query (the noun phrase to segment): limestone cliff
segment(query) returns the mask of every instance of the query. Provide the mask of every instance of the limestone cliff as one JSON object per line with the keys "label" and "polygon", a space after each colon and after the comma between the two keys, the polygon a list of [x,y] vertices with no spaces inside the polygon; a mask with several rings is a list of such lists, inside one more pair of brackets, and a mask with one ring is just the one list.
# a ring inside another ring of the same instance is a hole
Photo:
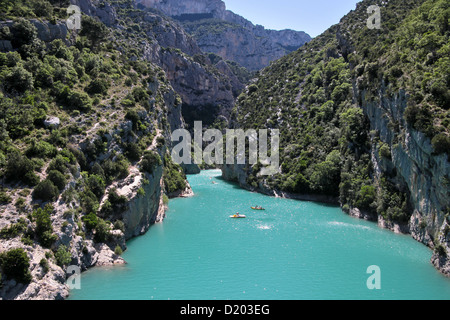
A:
{"label": "limestone cliff", "polygon": [[[68,32],[65,22],[58,22],[55,24],[51,23],[48,21],[42,21],[35,19],[29,20],[36,28],[39,39],[45,42],[50,42],[57,39],[66,40]],[[13,29],[14,21],[0,21],[0,28],[7,28],[11,32],[8,38],[0,39],[0,52],[7,52],[13,50],[12,41],[16,37],[14,27]]]}
{"label": "limestone cliff", "polygon": [[[86,91],[74,93],[68,85],[64,90],[83,99],[88,109],[73,110],[71,104],[53,97],[53,92],[47,92],[59,111],[52,117],[57,125],[50,128],[44,118],[36,122],[46,135],[43,140],[48,138],[47,134],[65,132],[65,136],[58,142],[64,144],[64,157],[56,154],[63,148],[59,147],[52,156],[40,159],[41,167],[36,179],[48,181],[49,167],[59,161],[62,166],[58,167],[64,173],[59,192],[45,201],[35,198],[33,187],[19,182],[4,183],[4,158],[2,152],[2,195],[9,195],[5,203],[2,197],[0,221],[0,254],[17,249],[23,250],[29,264],[29,282],[22,283],[4,273],[0,265],[0,298],[22,300],[63,299],[69,296],[67,266],[76,266],[82,271],[92,267],[127,263],[119,255],[126,247],[126,241],[147,231],[151,225],[163,220],[166,207],[164,200],[167,164],[164,159],[171,149],[170,135],[173,130],[183,128],[185,124],[182,114],[183,91],[176,92],[169,79],[176,85],[179,78],[173,77],[174,59],[181,58],[196,66],[199,74],[207,74],[192,86],[203,87],[209,76],[217,85],[218,79],[180,50],[174,57],[168,48],[179,47],[190,54],[200,53],[193,40],[175,25],[164,32],[161,20],[148,29],[148,37],[141,37],[153,45],[153,51],[144,45],[139,53],[128,49],[133,43],[116,23],[118,16],[113,6],[100,6],[94,1],[71,1],[80,6],[84,12],[110,26],[109,33],[118,38],[109,44],[114,48],[114,60],[110,59],[112,51],[97,53],[96,49],[86,48],[89,56],[97,67],[113,66],[136,79],[124,85],[125,77],[123,73],[104,87],[104,94],[97,96],[94,104]],[[64,41],[69,33],[64,20],[54,24],[47,21],[30,20],[36,31],[32,41],[43,41],[43,51],[57,43],[64,52],[71,50],[77,51],[72,40]],[[45,242],[36,235],[38,227],[35,215],[38,208],[45,211],[47,233],[51,241]],[[69,56],[60,55],[58,61],[68,68],[81,61]],[[14,43],[4,39],[2,52],[14,50]],[[12,21],[0,22],[4,30],[12,26]],[[181,194],[193,192],[187,183]],[[145,66],[141,74],[130,69]],[[11,141],[6,133],[2,139],[2,144]],[[78,81],[78,75],[74,70],[74,81]],[[104,78],[95,73],[95,79]],[[95,194],[90,191],[91,187],[96,188]],[[127,56],[122,60],[117,59],[122,55]]]}
{"label": "limestone cliff", "polygon": [[255,71],[267,66],[273,61],[296,49],[311,40],[310,36],[301,31],[285,30],[280,31],[268,30],[259,25],[255,25],[244,18],[226,9],[225,3],[220,0],[161,1],[145,0],[136,0],[141,5],[160,10],[165,14],[181,21],[189,33],[193,35],[202,51],[215,53],[224,59],[234,61],[250,70]]}
{"label": "limestone cliff", "polygon": [[225,3],[220,0],[206,0],[202,1],[196,0],[189,0],[180,2],[174,1],[150,0],[138,0],[136,2],[148,7],[155,8],[160,10],[166,14],[172,16],[179,16],[183,14],[207,14],[212,13],[219,16],[223,16],[225,13]]}
{"label": "limestone cliff", "polygon": [[[222,116],[228,119],[234,104],[235,99],[244,86],[229,69],[220,68],[220,62],[212,63],[209,58],[205,56],[193,38],[180,25],[170,18],[155,13],[143,11],[136,11],[133,17],[134,20],[146,34],[145,40],[135,44],[141,57],[158,65],[164,70],[171,84],[181,99],[183,117],[188,125],[192,125],[194,120],[202,120],[205,125],[211,125],[218,116]],[[127,37],[127,32],[122,31],[122,36]]]}
{"label": "limestone cliff", "polygon": [[[408,126],[403,116],[407,102],[406,92],[402,91],[393,98],[384,98],[377,104],[363,100],[363,108],[369,119],[371,130],[376,130],[379,134],[381,141],[388,144],[391,151],[391,159],[381,158],[378,151],[374,152],[372,159],[375,171],[375,179],[380,179],[384,176],[389,176],[389,180],[396,184],[400,190],[407,190],[412,206],[412,214],[410,220],[401,227],[391,223],[386,223],[379,217],[379,225],[405,233],[410,233],[413,238],[432,248],[439,244],[445,247],[446,252],[450,251],[448,232],[449,221],[447,217],[450,200],[450,187],[445,177],[450,177],[450,166],[446,154],[436,155],[432,147],[430,139],[424,134],[413,129]],[[450,276],[450,263],[435,253],[433,263],[445,274]],[[392,122],[398,123],[398,128],[392,128]],[[385,96],[382,87],[379,96]]]}
{"label": "limestone cliff", "polygon": [[110,26],[114,25],[117,21],[117,14],[115,9],[110,3],[106,2],[101,2],[94,0],[95,1],[89,0],[70,0],[71,4],[78,6],[83,13],[88,15],[98,17],[105,25]]}

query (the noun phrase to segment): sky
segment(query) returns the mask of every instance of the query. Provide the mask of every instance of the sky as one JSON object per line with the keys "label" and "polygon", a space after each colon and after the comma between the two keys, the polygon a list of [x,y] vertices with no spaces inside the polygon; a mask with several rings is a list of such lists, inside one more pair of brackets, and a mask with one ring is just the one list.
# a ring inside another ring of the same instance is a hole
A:
{"label": "sky", "polygon": [[253,23],[261,25],[268,29],[280,30],[285,29],[292,29],[298,31],[304,31],[312,37],[316,37],[333,25],[339,22],[342,17],[352,10],[356,8],[356,4],[362,0],[222,0],[225,2],[227,9],[242,16]]}

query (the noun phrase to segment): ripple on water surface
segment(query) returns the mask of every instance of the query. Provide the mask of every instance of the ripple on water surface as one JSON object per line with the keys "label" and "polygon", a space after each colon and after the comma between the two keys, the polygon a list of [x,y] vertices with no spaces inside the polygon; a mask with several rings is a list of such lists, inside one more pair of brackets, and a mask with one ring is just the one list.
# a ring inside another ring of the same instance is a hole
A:
{"label": "ripple on water surface", "polygon": [[[72,290],[70,299],[253,299],[257,300],[296,299],[450,299],[450,281],[437,272],[430,264],[431,251],[408,236],[396,234],[379,228],[373,223],[349,217],[337,207],[321,204],[269,197],[246,191],[220,178],[220,171],[213,170],[187,176],[195,193],[195,197],[170,200],[167,216],[163,223],[152,226],[147,234],[129,241],[127,251],[123,254],[128,265],[111,268],[95,268],[81,275],[81,290]],[[366,283],[369,276],[366,269],[372,265],[380,266],[381,273],[381,290],[369,290]],[[246,215],[247,219],[229,219],[230,215],[238,212]],[[255,204],[264,207],[264,211],[250,210]]]}

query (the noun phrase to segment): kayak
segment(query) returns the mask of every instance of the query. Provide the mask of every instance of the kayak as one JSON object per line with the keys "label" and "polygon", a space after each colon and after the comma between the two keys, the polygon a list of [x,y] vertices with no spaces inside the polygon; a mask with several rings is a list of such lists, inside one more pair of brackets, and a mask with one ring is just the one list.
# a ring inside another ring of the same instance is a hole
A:
{"label": "kayak", "polygon": [[251,207],[251,209],[256,210],[266,210],[263,208]]}
{"label": "kayak", "polygon": [[230,218],[246,218],[246,216],[244,215],[231,215]]}

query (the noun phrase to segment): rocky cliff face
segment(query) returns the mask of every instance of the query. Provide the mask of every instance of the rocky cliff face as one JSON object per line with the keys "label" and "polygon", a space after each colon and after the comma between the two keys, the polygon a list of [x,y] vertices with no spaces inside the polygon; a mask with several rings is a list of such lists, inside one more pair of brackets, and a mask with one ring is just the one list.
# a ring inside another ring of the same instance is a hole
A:
{"label": "rocky cliff face", "polygon": [[[143,173],[135,166],[130,167],[128,176],[113,183],[106,191],[101,203],[102,207],[112,189],[119,196],[125,197],[126,203],[108,219],[112,221],[123,221],[123,229],[111,229],[106,243],[95,241],[95,235],[88,231],[81,223],[81,219],[73,213],[81,206],[76,200],[68,204],[60,198],[55,206],[51,217],[57,240],[50,249],[55,250],[63,245],[70,250],[70,265],[79,267],[83,271],[95,266],[109,266],[127,263],[114,251],[117,246],[126,251],[126,241],[132,238],[146,233],[151,225],[163,221],[166,208],[163,202],[164,187],[163,174],[163,164],[155,167],[152,174]],[[37,244],[29,245],[22,243],[19,237],[15,237],[9,240],[0,240],[0,252],[6,252],[10,249],[23,248],[30,259],[30,269],[32,280],[29,284],[22,284],[12,279],[5,281],[0,289],[0,297],[6,300],[55,300],[67,298],[70,292],[66,281],[70,274],[66,274],[66,267],[62,267],[56,264],[48,255],[50,251]],[[3,208],[4,212],[0,219],[0,230],[19,222],[13,204]],[[156,140],[163,136],[158,134],[149,150],[154,150],[163,156],[167,150],[165,146],[157,147]],[[66,188],[81,183],[80,170]],[[108,146],[107,154],[114,151],[116,145],[112,140]],[[32,220],[26,219],[27,229],[33,229]],[[48,261],[48,266],[41,265],[43,259]],[[130,128],[127,121],[121,128]]]}
{"label": "rocky cliff face", "polygon": [[168,79],[182,101],[182,110],[184,118],[187,124],[192,125],[194,120],[204,121],[205,125],[210,125],[219,115],[228,119],[236,97],[244,86],[236,77],[229,68],[221,66],[221,61],[214,64],[205,56],[195,40],[177,23],[171,19],[154,13],[141,11],[132,16],[135,21],[141,25],[142,30],[145,30],[146,37],[144,41],[135,44],[140,51],[141,57],[162,67],[166,74]]}
{"label": "rocky cliff face", "polygon": [[[162,222],[164,215],[164,205],[162,200],[163,190],[163,166],[157,166],[151,175],[142,176],[136,172],[136,176],[133,177],[133,181],[123,185],[123,188],[118,190],[118,194],[125,195],[129,199],[127,207],[121,216],[125,225],[124,236],[126,240],[146,233],[151,225],[157,222]],[[137,192],[141,187],[143,191],[143,195],[138,195]],[[143,177],[144,178],[148,179],[148,183],[144,184],[142,182]]]}
{"label": "rocky cliff face", "polygon": [[250,70],[255,71],[267,66],[273,61],[285,55],[288,51],[276,42],[267,40],[267,37],[256,37],[252,31],[233,24],[224,24],[218,33],[210,32],[210,25],[206,27],[195,25],[187,25],[187,31],[193,34],[197,40],[198,44],[204,52],[212,52],[220,56],[224,59],[234,61]]}
{"label": "rocky cliff face", "polygon": [[[379,180],[386,175],[400,189],[408,193],[412,207],[412,214],[410,220],[402,226],[386,222],[379,216],[379,225],[405,233],[410,233],[413,238],[432,248],[438,245],[442,245],[446,252],[450,252],[448,232],[449,225],[448,216],[448,206],[450,202],[450,187],[445,177],[450,177],[450,166],[446,154],[436,155],[428,138],[422,133],[408,127],[403,116],[406,108],[407,100],[406,93],[402,91],[392,98],[386,98],[381,87],[380,96],[385,97],[377,104],[363,100],[363,108],[369,119],[371,130],[376,130],[379,134],[381,141],[388,144],[391,150],[391,159],[381,159],[378,152],[374,152],[372,159],[374,166],[375,179]],[[432,259],[435,266],[448,276],[450,276],[450,264],[448,260],[435,254]],[[391,128],[394,121],[399,127]]]}
{"label": "rocky cliff face", "polygon": [[[379,81],[375,99],[369,95],[360,83],[361,77],[355,79],[353,83],[355,99],[359,102],[370,124],[370,129],[380,141],[371,140],[372,148],[371,156],[374,174],[374,179],[376,186],[380,184],[381,179],[387,179],[402,193],[406,195],[411,216],[409,220],[402,223],[393,223],[378,215],[378,224],[382,227],[388,228],[396,232],[411,234],[413,238],[434,250],[431,261],[435,267],[445,275],[450,277],[450,221],[449,217],[450,201],[450,159],[446,153],[438,153],[433,147],[430,137],[414,128],[407,120],[407,107],[412,103],[414,91],[409,88],[401,88],[394,91],[390,90],[386,80]],[[346,20],[351,18],[349,14],[340,24],[336,33],[336,37],[343,55],[347,56],[357,50],[355,44],[357,40],[344,31]],[[388,146],[389,153],[386,157],[382,155],[379,148],[380,142]],[[439,4],[430,2],[422,7],[427,11],[434,5],[439,6]],[[414,5],[418,7],[425,1],[415,1]],[[365,6],[359,4],[356,10],[364,10]],[[440,118],[437,114],[435,119]]]}
{"label": "rocky cliff face", "polygon": [[98,17],[105,25],[110,26],[116,24],[117,20],[117,15],[116,11],[113,6],[111,6],[109,2],[104,2],[100,4],[98,1],[86,0],[70,0],[70,4],[78,6],[83,13],[88,15]]}
{"label": "rocky cliff face", "polygon": [[268,30],[261,26],[256,26],[244,18],[226,9],[224,1],[218,0],[193,0],[180,2],[176,1],[155,1],[137,0],[139,4],[160,10],[165,14],[181,21],[188,31],[193,35],[202,51],[215,53],[224,59],[234,61],[250,70],[255,71],[267,66],[273,61],[296,49],[311,40],[310,36],[303,32],[288,30],[277,31],[273,30]]}
{"label": "rocky cliff face", "polygon": [[[66,40],[68,32],[65,22],[57,22],[55,25],[47,21],[42,21],[35,19],[29,20],[36,28],[39,39],[45,42],[50,42],[57,39]],[[13,21],[0,21],[0,28],[8,28],[12,33],[8,39],[0,39],[0,52],[5,52],[12,51],[13,47],[11,42],[15,36],[13,27],[14,23]]]}
{"label": "rocky cliff face", "polygon": [[[117,102],[109,101],[109,96],[101,97],[105,104],[95,105],[97,120],[88,119],[89,115],[77,113],[64,115],[64,119],[56,118],[58,125],[55,129],[60,129],[79,120],[83,129],[67,138],[71,150],[79,156],[73,166],[63,193],[52,204],[53,208],[50,214],[52,232],[56,239],[49,249],[41,245],[32,234],[36,228],[36,222],[31,216],[35,202],[29,189],[25,198],[21,199],[24,203],[20,213],[14,204],[15,200],[8,204],[1,204],[0,227],[0,254],[16,248],[23,249],[30,262],[31,283],[24,284],[3,275],[0,288],[0,298],[21,300],[64,299],[70,294],[66,281],[70,274],[66,273],[68,264],[79,267],[82,271],[92,267],[127,263],[115,252],[126,249],[126,240],[145,233],[153,223],[162,222],[166,207],[162,198],[165,192],[164,175],[165,168],[164,157],[171,149],[170,135],[173,130],[183,128],[185,124],[182,114],[182,96],[187,102],[191,93],[177,84],[185,80],[175,73],[185,63],[185,68],[197,73],[192,83],[187,84],[196,95],[202,90],[211,92],[212,97],[217,95],[219,81],[217,75],[195,62],[191,56],[202,53],[192,39],[180,28],[172,23],[170,28],[164,29],[165,20],[151,14],[147,19],[148,24],[146,42],[139,47],[139,53],[129,58],[149,67],[150,75],[136,74],[137,83],[143,83],[144,104],[146,108],[133,108],[140,124],[127,119],[127,112],[115,104],[131,94],[132,87],[115,87]],[[142,171],[141,159],[127,162],[126,175],[114,180],[105,190],[97,206],[91,208],[99,219],[104,217],[106,233],[102,240],[98,239],[98,231],[86,227],[84,217],[89,213],[83,211],[80,194],[86,190],[86,173],[81,170],[88,170],[95,164],[103,164],[108,159],[113,163],[127,153],[127,146],[146,146],[142,151],[157,154],[162,161],[154,166],[151,173]],[[117,26],[119,16],[112,5],[100,6],[94,1],[80,0],[71,2],[80,6],[84,13],[99,19],[111,27],[112,35],[116,29],[117,42],[128,47],[132,42],[124,31],[122,39],[121,28]],[[54,25],[45,21],[31,20],[37,30],[37,36],[41,41],[50,42],[56,39],[65,40],[68,33],[64,20]],[[8,232],[19,223],[24,232],[31,232],[30,241],[21,241],[23,232],[13,233]],[[55,257],[55,252],[64,247],[69,260],[60,265]],[[121,202],[105,212],[111,194],[115,194]],[[184,195],[193,193],[188,185],[176,195]],[[180,93],[176,93],[169,80],[180,89]],[[118,55],[129,53],[120,46]],[[10,50],[12,45],[5,42],[4,51]],[[93,152],[93,146],[100,144],[101,148]],[[45,169],[40,174],[40,178],[45,179]],[[2,22],[2,26],[10,26],[11,22]],[[190,171],[197,171],[199,167],[191,167]],[[16,186],[11,186],[12,193],[16,191]],[[28,218],[22,212],[30,212]],[[194,103],[202,103],[200,98]],[[229,102],[233,100],[231,92]],[[232,88],[225,88],[228,93]]]}
{"label": "rocky cliff face", "polygon": [[211,13],[217,16],[223,17],[225,13],[226,8],[224,2],[220,0],[189,0],[180,2],[174,1],[152,0],[137,0],[137,2],[145,6],[158,9],[170,16],[179,16],[185,14],[209,14]]}
{"label": "rocky cliff face", "polygon": [[210,120],[219,116],[224,116],[228,119],[234,104],[235,97],[232,85],[228,77],[217,70],[209,71],[207,65],[203,65],[176,51],[170,50],[166,50],[161,58],[161,63],[164,67],[168,78],[171,82],[174,88],[181,96],[183,103],[183,112],[186,121],[192,124],[192,120],[203,120],[206,125],[211,124]]}
{"label": "rocky cliff face", "polygon": [[[189,124],[191,119],[202,120],[206,125],[210,125],[215,118],[222,116],[227,119],[234,105],[234,100],[244,87],[228,67],[213,64],[203,53],[196,40],[189,35],[183,27],[170,18],[152,12],[136,11],[126,16],[119,16],[114,7],[107,2],[103,6],[92,0],[71,0],[72,4],[79,6],[84,13],[97,17],[108,26],[115,26],[119,30],[126,28],[120,23],[125,19],[131,19],[136,23],[140,25],[140,29],[146,34],[145,40],[134,44],[139,52],[141,57],[162,67],[175,90],[180,96],[183,102],[183,113]],[[152,8],[155,4],[164,12],[179,12],[189,10],[196,12],[208,12],[216,10],[217,2],[205,3],[195,1],[191,2],[158,2],[148,1],[144,3]],[[122,31],[121,36],[128,39],[128,31]],[[134,1],[130,8],[136,7]],[[205,117],[206,113],[211,116]]]}

